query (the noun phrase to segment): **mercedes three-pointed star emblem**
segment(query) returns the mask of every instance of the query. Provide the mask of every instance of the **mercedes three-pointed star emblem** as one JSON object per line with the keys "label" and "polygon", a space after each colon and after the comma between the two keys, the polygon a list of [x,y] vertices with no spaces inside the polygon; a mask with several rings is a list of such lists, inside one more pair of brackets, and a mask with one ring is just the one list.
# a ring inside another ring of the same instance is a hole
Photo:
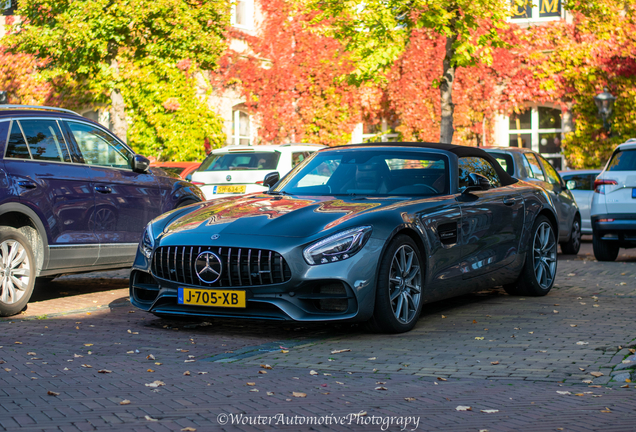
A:
{"label": "mercedes three-pointed star emblem", "polygon": [[220,278],[222,271],[222,263],[219,257],[211,251],[204,251],[199,254],[196,259],[194,264],[196,276],[203,282],[210,284],[214,283]]}

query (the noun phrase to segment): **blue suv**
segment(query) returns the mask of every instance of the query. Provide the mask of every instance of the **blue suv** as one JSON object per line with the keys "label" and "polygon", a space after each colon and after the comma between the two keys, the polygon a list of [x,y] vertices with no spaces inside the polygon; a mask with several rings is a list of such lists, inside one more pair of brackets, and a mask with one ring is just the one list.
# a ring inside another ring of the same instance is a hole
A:
{"label": "blue suv", "polygon": [[63,274],[129,267],[133,262],[142,231],[151,219],[172,209],[202,201],[205,197],[195,185],[172,177],[160,168],[149,167],[149,160],[138,154],[102,126],[71,111],[57,108],[13,105],[0,105],[0,211],[0,316],[14,315],[24,309],[32,293],[36,279],[48,279]]}

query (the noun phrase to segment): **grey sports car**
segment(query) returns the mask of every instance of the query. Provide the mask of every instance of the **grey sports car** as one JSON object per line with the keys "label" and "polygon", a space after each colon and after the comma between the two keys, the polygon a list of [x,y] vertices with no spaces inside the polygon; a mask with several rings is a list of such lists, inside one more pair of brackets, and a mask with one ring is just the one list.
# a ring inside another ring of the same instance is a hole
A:
{"label": "grey sports car", "polygon": [[302,321],[367,321],[372,328],[385,332],[403,332],[414,328],[424,304],[486,287],[503,286],[510,294],[545,295],[550,291],[556,275],[557,216],[550,198],[542,188],[511,178],[489,154],[477,148],[427,143],[377,143],[346,146],[319,150],[281,179],[273,172],[264,177],[269,192],[215,200],[182,208],[165,214],[149,223],[143,234],[130,279],[130,299],[135,306],[160,316],[234,317]]}

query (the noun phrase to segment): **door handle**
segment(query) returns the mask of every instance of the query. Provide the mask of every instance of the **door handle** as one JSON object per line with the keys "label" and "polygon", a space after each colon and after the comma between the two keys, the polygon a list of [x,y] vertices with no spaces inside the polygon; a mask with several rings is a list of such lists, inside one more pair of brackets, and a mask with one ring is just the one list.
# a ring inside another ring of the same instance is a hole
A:
{"label": "door handle", "polygon": [[506,197],[503,199],[503,203],[508,206],[511,206],[517,203],[517,198],[515,197]]}
{"label": "door handle", "polygon": [[108,194],[112,192],[112,190],[110,187],[104,186],[95,186],[95,191],[96,191],[103,194]]}
{"label": "door handle", "polygon": [[35,182],[29,180],[21,180],[17,182],[20,187],[27,189],[34,189],[38,186],[37,185]]}

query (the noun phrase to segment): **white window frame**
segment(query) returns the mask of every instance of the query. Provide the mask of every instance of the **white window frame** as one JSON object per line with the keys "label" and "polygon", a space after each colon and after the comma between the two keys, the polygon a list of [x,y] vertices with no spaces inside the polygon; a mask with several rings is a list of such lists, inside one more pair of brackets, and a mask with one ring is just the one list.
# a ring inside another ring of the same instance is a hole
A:
{"label": "white window frame", "polygon": [[[252,134],[252,122],[253,124],[252,116],[247,112],[240,109],[234,109],[232,113],[232,145],[241,145],[240,143],[241,139],[248,139],[248,145],[253,145]],[[240,135],[240,113],[245,113],[248,117],[249,124],[248,127],[248,135]]]}
{"label": "white window frame", "polygon": [[[399,134],[395,132],[387,133],[385,131],[389,130],[388,123],[386,119],[382,119],[381,124],[381,130],[382,134],[380,137],[381,142],[386,142],[395,141],[399,138]],[[362,142],[366,142],[367,139],[376,138],[379,134],[366,134],[362,133],[361,138],[362,138]],[[361,130],[364,131],[364,124],[361,124]]]}
{"label": "white window frame", "polygon": [[[510,116],[506,117],[506,123],[508,130],[508,138],[507,142],[509,147],[516,147],[509,144],[515,135],[531,134],[531,149],[545,158],[562,158],[562,167],[566,167],[566,162],[562,153],[545,153],[541,151],[539,137],[540,134],[549,133],[555,133],[560,134],[561,141],[562,143],[564,137],[563,130],[563,119],[562,110],[555,106],[545,105],[530,105],[525,108],[531,110],[531,128],[518,130],[514,129],[510,129]],[[539,108],[546,108],[561,110],[561,128],[539,128]]]}
{"label": "white window frame", "polygon": [[[254,29],[254,0],[233,0],[231,10],[231,25],[236,28],[250,30]],[[243,25],[237,23],[236,18],[236,8],[238,1],[245,2],[245,8],[247,24]]]}

